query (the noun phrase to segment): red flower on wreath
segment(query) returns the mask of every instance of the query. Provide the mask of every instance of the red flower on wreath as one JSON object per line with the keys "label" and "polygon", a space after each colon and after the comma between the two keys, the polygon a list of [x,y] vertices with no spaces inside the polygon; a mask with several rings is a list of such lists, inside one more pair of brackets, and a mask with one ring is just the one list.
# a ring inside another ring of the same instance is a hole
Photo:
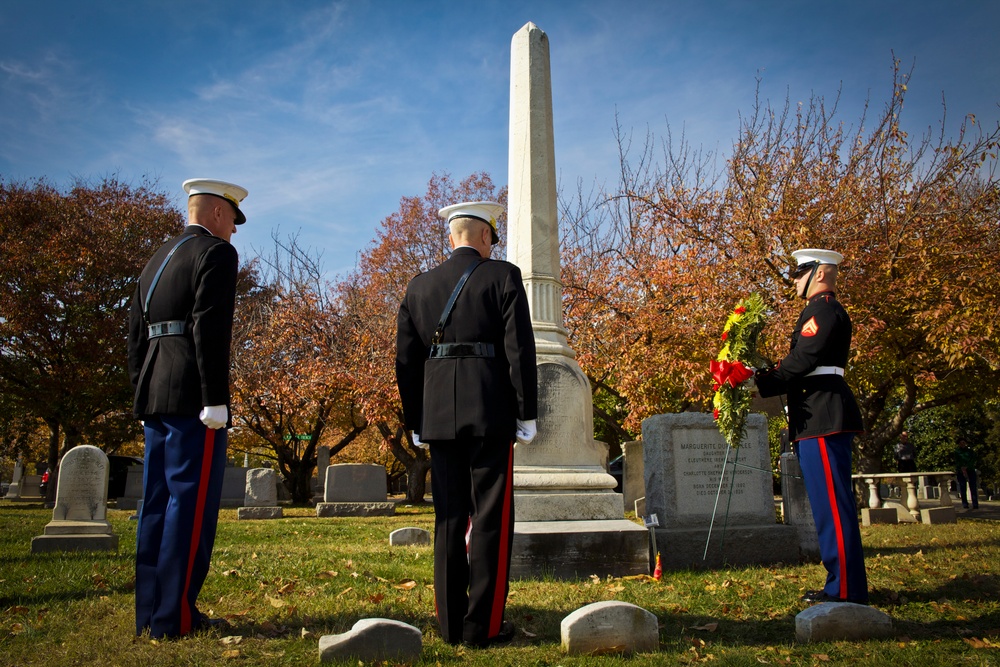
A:
{"label": "red flower on wreath", "polygon": [[753,376],[753,372],[740,362],[720,361],[713,360],[710,364],[711,371],[713,378],[719,386],[727,384],[734,388]]}

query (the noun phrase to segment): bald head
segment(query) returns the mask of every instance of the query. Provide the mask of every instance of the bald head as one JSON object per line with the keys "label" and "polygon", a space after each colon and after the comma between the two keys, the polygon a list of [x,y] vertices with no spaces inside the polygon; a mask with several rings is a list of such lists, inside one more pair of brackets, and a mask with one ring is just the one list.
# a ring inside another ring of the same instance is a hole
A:
{"label": "bald head", "polygon": [[449,237],[452,247],[470,246],[476,249],[483,258],[489,257],[492,245],[492,229],[489,224],[477,218],[469,217],[456,217],[449,221],[450,232]]}

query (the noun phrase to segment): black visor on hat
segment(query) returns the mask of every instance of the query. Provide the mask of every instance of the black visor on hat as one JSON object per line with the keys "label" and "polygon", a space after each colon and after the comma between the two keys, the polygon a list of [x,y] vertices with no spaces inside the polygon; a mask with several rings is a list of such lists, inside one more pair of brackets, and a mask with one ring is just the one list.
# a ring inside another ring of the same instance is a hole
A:
{"label": "black visor on hat", "polygon": [[791,279],[797,279],[805,274],[812,269],[818,266],[819,262],[814,261],[799,265],[791,272]]}

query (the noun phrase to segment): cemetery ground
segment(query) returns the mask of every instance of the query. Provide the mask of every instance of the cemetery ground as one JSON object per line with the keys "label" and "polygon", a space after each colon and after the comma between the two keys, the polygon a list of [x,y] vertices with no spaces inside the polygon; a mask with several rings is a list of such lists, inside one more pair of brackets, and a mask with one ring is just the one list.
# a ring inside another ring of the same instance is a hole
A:
{"label": "cemetery ground", "polygon": [[[895,637],[881,640],[801,644],[795,642],[795,615],[807,607],[799,599],[805,589],[818,587],[824,578],[821,564],[665,572],[661,582],[646,576],[560,581],[545,577],[512,582],[507,615],[520,629],[512,645],[484,650],[450,646],[440,640],[434,618],[431,547],[389,546],[389,532],[405,526],[434,527],[431,507],[399,505],[394,517],[317,518],[313,507],[288,507],[282,520],[236,521],[236,510],[222,510],[211,570],[199,600],[202,612],[228,620],[228,628],[200,632],[181,640],[159,642],[134,637],[133,560],[136,522],[128,520],[131,512],[111,510],[107,513],[120,540],[118,553],[30,553],[31,538],[40,534],[53,513],[39,504],[0,501],[0,665],[145,665],[319,665],[319,636],[347,632],[359,619],[381,617],[409,623],[424,632],[421,663],[427,665],[676,665],[689,664],[752,665],[815,665],[856,663],[866,665],[1000,665],[1000,503],[985,503],[979,513],[961,513],[958,524],[862,526],[873,605],[893,617]],[[568,656],[560,648],[560,621],[577,608],[603,600],[629,601],[654,613],[659,621],[659,652],[624,657],[616,655]]]}

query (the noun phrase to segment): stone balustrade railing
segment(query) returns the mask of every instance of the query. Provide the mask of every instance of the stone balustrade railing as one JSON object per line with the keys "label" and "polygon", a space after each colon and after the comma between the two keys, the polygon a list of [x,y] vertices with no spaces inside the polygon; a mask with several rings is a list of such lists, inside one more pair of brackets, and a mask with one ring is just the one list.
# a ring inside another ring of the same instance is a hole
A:
{"label": "stone balustrade railing", "polygon": [[935,477],[940,493],[939,506],[943,507],[952,506],[952,501],[949,490],[951,480],[955,478],[955,473],[951,471],[934,471],[932,472],[860,474],[852,475],[853,479],[862,480],[867,484],[869,493],[868,508],[880,508],[884,506],[880,491],[881,484],[889,481],[898,480],[900,485],[906,487],[906,506],[910,514],[919,521],[920,517],[919,501],[917,491],[917,482],[920,477]]}

